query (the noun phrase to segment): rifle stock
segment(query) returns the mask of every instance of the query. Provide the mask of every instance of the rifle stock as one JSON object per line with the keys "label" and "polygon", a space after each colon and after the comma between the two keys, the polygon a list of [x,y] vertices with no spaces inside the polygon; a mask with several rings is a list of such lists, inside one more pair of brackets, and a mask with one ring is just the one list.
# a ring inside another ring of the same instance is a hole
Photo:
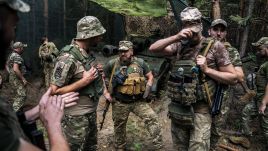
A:
{"label": "rifle stock", "polygon": [[101,122],[100,125],[100,129],[101,131],[105,120],[105,119],[107,111],[109,110],[110,102],[106,99],[105,107],[103,112],[102,117],[103,117]]}
{"label": "rifle stock", "polygon": [[224,92],[223,85],[219,84],[217,84],[215,95],[211,109],[211,115],[214,116],[219,114],[221,110],[221,107],[223,99]]}

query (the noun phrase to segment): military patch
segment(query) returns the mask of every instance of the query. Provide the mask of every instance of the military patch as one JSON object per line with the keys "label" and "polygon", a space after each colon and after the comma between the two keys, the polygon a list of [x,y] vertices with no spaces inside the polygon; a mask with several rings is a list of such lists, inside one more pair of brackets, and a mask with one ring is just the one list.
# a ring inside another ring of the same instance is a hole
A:
{"label": "military patch", "polygon": [[55,72],[54,77],[55,75],[55,79],[60,79],[61,78],[63,69],[64,69],[65,64],[66,63],[61,62],[57,63]]}

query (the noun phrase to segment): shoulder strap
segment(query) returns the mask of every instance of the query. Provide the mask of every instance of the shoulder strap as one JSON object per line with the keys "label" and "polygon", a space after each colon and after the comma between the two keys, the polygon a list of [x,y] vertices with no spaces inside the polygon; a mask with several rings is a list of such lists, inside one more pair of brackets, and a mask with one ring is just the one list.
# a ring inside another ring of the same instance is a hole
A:
{"label": "shoulder strap", "polygon": [[206,56],[209,50],[214,42],[214,41],[215,40],[211,39],[208,44],[204,50],[202,54],[204,56]]}
{"label": "shoulder strap", "polygon": [[84,64],[87,62],[85,58],[83,57],[78,49],[73,46],[69,45],[68,45],[63,48],[62,49],[60,52],[60,54],[63,53],[68,53],[72,55],[72,57],[73,55],[75,59],[83,63]]}
{"label": "shoulder strap", "polygon": [[112,90],[112,79],[115,72],[115,70],[119,62],[119,61],[120,60],[116,59],[115,63],[114,63],[112,71],[109,82],[108,88],[108,92],[110,92],[111,94]]}

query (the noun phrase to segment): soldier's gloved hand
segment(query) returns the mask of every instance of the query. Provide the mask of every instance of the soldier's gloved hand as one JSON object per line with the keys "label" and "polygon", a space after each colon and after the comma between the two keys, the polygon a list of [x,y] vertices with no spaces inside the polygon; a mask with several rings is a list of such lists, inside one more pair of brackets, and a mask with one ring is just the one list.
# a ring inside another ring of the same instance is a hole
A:
{"label": "soldier's gloved hand", "polygon": [[151,91],[151,88],[152,86],[148,84],[146,84],[145,93],[144,91],[143,97],[144,99],[148,97]]}

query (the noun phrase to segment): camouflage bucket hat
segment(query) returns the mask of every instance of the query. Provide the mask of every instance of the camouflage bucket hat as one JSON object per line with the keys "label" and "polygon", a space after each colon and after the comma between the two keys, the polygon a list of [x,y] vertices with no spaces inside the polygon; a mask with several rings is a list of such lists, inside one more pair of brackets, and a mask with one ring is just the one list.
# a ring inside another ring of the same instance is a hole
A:
{"label": "camouflage bucket hat", "polygon": [[180,14],[181,20],[183,22],[187,21],[189,22],[193,22],[199,20],[201,20],[202,15],[201,13],[197,8],[193,7],[189,7],[185,8]]}
{"label": "camouflage bucket hat", "polygon": [[120,41],[119,44],[119,51],[126,51],[130,49],[133,49],[133,43],[129,41]]}
{"label": "camouflage bucket hat", "polygon": [[257,42],[253,43],[252,44],[252,45],[257,47],[263,45],[268,45],[268,37],[264,37],[260,38]]}
{"label": "camouflage bucket hat", "polygon": [[217,25],[221,24],[226,27],[227,27],[227,22],[225,20],[221,19],[216,19],[212,21],[211,26],[212,27],[216,26]]}
{"label": "camouflage bucket hat", "polygon": [[27,47],[27,44],[23,44],[22,42],[15,42],[12,47],[14,48],[12,49],[22,48],[23,47]]}
{"label": "camouflage bucket hat", "polygon": [[30,6],[26,3],[21,0],[0,0],[0,4],[6,3],[9,7],[15,10],[22,12],[29,12],[30,10]]}
{"label": "camouflage bucket hat", "polygon": [[201,31],[203,27],[202,26],[201,19],[202,15],[200,11],[197,8],[193,7],[188,7],[184,9],[180,14],[181,21],[185,23],[186,22],[190,22],[194,23],[189,27],[193,32],[197,32],[196,33]]}
{"label": "camouflage bucket hat", "polygon": [[75,39],[86,39],[98,36],[104,34],[106,31],[99,20],[96,17],[92,16],[86,16],[84,17],[78,21],[77,26],[77,35]]}

